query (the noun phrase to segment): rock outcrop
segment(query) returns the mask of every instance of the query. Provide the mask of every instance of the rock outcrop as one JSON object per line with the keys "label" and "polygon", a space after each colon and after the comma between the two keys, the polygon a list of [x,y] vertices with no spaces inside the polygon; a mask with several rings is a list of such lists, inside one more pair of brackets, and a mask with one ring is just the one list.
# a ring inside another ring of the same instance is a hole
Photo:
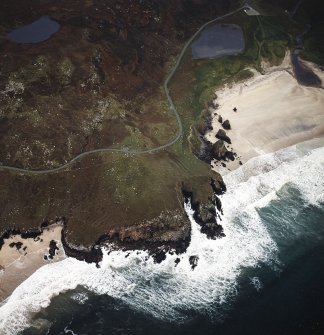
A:
{"label": "rock outcrop", "polygon": [[222,129],[219,129],[216,135],[216,139],[217,138],[226,142],[229,144],[231,144],[231,139],[227,136],[226,132]]}
{"label": "rock outcrop", "polygon": [[225,120],[222,124],[223,128],[227,130],[230,130],[231,128],[231,126],[229,120]]}
{"label": "rock outcrop", "polygon": [[223,140],[219,140],[213,144],[212,149],[212,156],[217,160],[226,160],[228,151]]}
{"label": "rock outcrop", "polygon": [[226,187],[223,181],[217,181],[212,179],[210,184],[213,192],[209,199],[209,203],[201,203],[195,199],[192,193],[185,190],[183,190],[184,197],[186,202],[191,201],[191,205],[194,212],[193,216],[195,220],[201,227],[201,233],[206,234],[207,238],[214,239],[224,237],[223,227],[219,224],[217,220],[220,219],[220,214],[222,214],[222,207],[221,202],[218,196],[222,194],[226,191]]}
{"label": "rock outcrop", "polygon": [[195,268],[198,264],[199,257],[197,255],[193,255],[189,257],[189,262],[193,271]]}
{"label": "rock outcrop", "polygon": [[116,248],[120,248],[124,250],[147,250],[157,263],[158,262],[164,261],[166,252],[174,251],[178,254],[185,252],[190,242],[190,235],[191,229],[189,220],[179,210],[176,213],[166,212],[162,214],[157,218],[151,221],[144,222],[138,226],[117,228],[111,230],[100,238],[97,244],[101,245],[105,243],[113,244]]}

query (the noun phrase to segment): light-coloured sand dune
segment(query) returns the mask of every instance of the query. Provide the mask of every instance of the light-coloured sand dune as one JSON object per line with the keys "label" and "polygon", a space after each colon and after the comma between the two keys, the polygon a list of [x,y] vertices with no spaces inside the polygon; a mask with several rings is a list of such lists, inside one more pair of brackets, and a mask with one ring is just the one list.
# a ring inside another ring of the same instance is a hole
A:
{"label": "light-coloured sand dune", "polygon": [[[56,224],[45,228],[40,236],[36,238],[31,238],[23,239],[20,235],[16,235],[4,240],[4,244],[0,251],[0,302],[9,296],[16,287],[20,284],[39,268],[49,262],[57,261],[66,258],[61,243],[61,232],[63,228],[63,224]],[[56,252],[56,256],[51,260],[44,260],[44,255],[48,255],[49,249],[49,245],[51,240],[57,241],[60,250]],[[23,244],[21,246],[18,250],[15,246],[11,247],[10,244],[19,242]]]}
{"label": "light-coloured sand dune", "polygon": [[[272,152],[316,137],[324,137],[324,89],[301,86],[293,76],[288,57],[286,58],[282,67],[272,69],[263,75],[256,73],[254,77],[245,82],[236,84],[232,88],[227,87],[216,92],[217,96],[216,103],[220,105],[216,112],[222,116],[223,120],[229,119],[232,129],[226,131],[233,143],[229,146],[240,156],[243,163],[249,159],[259,154]],[[214,130],[206,135],[207,139],[213,143],[217,140],[214,135],[222,127],[215,116],[213,123]],[[238,161],[227,163],[226,169],[217,165],[215,169],[221,173],[225,174],[238,166]],[[324,80],[324,74],[317,67],[314,72]],[[238,112],[232,111],[235,106]]]}

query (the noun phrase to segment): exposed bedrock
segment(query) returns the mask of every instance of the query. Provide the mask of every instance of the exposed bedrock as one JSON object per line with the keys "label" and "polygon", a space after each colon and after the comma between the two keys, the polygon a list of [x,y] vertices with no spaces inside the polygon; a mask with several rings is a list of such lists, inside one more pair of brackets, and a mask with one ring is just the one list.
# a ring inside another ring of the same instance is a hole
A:
{"label": "exposed bedrock", "polygon": [[157,263],[158,262],[164,261],[166,252],[174,251],[178,254],[185,252],[190,242],[190,235],[191,229],[189,220],[181,210],[177,210],[175,211],[165,211],[158,217],[152,220],[146,221],[138,225],[127,227],[120,227],[110,230],[98,240],[98,244],[108,244],[112,245],[112,248],[120,248],[124,250],[147,250]]}
{"label": "exposed bedrock", "polygon": [[223,140],[219,140],[213,144],[204,138],[201,138],[201,142],[200,151],[198,158],[205,162],[209,164],[215,159],[219,161],[229,161],[229,160],[233,161],[235,160],[235,156],[236,154],[232,151],[228,150],[224,141]]}
{"label": "exposed bedrock", "polygon": [[57,242],[53,240],[51,240],[49,246],[49,254],[48,258],[51,259],[53,259],[56,254],[56,250],[60,250],[59,249],[57,245]]}
{"label": "exposed bedrock", "polygon": [[63,228],[61,235],[62,245],[63,243],[64,250],[67,256],[75,258],[78,260],[82,261],[86,261],[88,263],[96,263],[97,266],[99,266],[98,264],[102,259],[103,254],[101,249],[99,245],[95,244],[92,246],[88,248],[84,248],[81,246],[73,246],[68,243],[66,239],[65,232]]}
{"label": "exposed bedrock", "polygon": [[231,128],[231,126],[229,120],[225,120],[222,124],[223,128],[227,130],[230,130]]}
{"label": "exposed bedrock", "polygon": [[213,121],[213,113],[208,110],[203,110],[201,116],[201,121],[195,124],[195,127],[198,132],[198,133],[200,136],[204,136],[208,131],[213,129],[212,123]]}
{"label": "exposed bedrock", "polygon": [[20,250],[23,244],[21,243],[23,242],[13,242],[8,245],[12,248],[15,247],[16,247],[17,250]]}
{"label": "exposed bedrock", "polygon": [[224,141],[228,143],[229,144],[231,144],[231,139],[227,136],[226,132],[222,129],[219,129],[216,135],[216,138]]}
{"label": "exposed bedrock", "polygon": [[213,144],[211,150],[211,157],[217,160],[230,160],[234,161],[235,157],[233,152],[228,150],[223,140],[219,140]]}
{"label": "exposed bedrock", "polygon": [[[25,239],[31,238],[36,240],[39,239],[43,231],[43,228],[45,228],[53,224],[60,224],[58,223],[64,224],[65,220],[63,217],[58,217],[54,220],[50,221],[46,221],[41,224],[40,228],[36,228],[25,230],[24,230],[17,228],[10,228],[4,231],[0,237],[0,251],[4,243],[4,240],[10,238],[10,236],[17,235],[21,235],[22,238]],[[19,251],[19,243],[14,243],[11,247],[15,246]]]}
{"label": "exposed bedrock", "polygon": [[193,271],[195,268],[198,264],[199,257],[197,255],[193,255],[189,257],[189,262]]}
{"label": "exposed bedrock", "polygon": [[202,203],[197,200],[194,193],[184,185],[183,189],[183,193],[186,202],[191,201],[191,205],[194,212],[193,216],[195,220],[201,227],[201,233],[206,234],[207,238],[214,239],[219,238],[225,236],[222,226],[218,222],[220,219],[220,215],[222,212],[222,207],[221,202],[218,196],[222,194],[226,191],[226,187],[222,180],[218,181],[211,179],[211,183],[210,183],[212,191],[213,191],[209,197],[209,202],[205,203]]}
{"label": "exposed bedrock", "polygon": [[213,118],[217,117],[223,128],[227,130],[231,130],[231,126],[229,120],[223,121],[222,117],[216,113],[212,112],[208,110],[204,110],[201,116],[201,121],[195,125],[197,131],[195,134],[198,140],[199,145],[193,150],[197,157],[201,160],[209,164],[210,164],[213,159],[220,161],[222,160],[227,161],[229,160],[234,161],[235,159],[235,155],[233,151],[227,150],[226,143],[231,145],[231,140],[223,129],[219,129],[215,136],[219,140],[213,144],[206,139],[205,136],[208,132],[213,129],[212,124]]}
{"label": "exposed bedrock", "polygon": [[199,159],[209,164],[210,164],[213,159],[212,150],[212,146],[214,145],[203,137],[201,137],[200,140],[201,141],[200,150],[197,156],[198,156]]}

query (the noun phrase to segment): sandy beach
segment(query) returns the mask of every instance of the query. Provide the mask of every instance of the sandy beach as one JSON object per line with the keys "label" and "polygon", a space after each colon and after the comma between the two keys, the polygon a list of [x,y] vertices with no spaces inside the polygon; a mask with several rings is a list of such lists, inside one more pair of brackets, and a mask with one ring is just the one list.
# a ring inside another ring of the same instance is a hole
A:
{"label": "sandy beach", "polygon": [[[231,87],[227,86],[216,92],[217,96],[214,103],[220,105],[214,112],[222,116],[223,121],[228,119],[232,128],[225,131],[233,143],[227,147],[232,148],[239,158],[233,162],[227,162],[225,167],[218,162],[214,169],[224,175],[239,166],[239,159],[244,164],[249,159],[258,155],[275,151],[310,139],[324,136],[324,89],[302,86],[294,79],[289,54],[280,67],[265,68],[264,75],[254,71],[254,77],[244,82],[238,83]],[[219,129],[223,129],[216,114],[213,120],[213,129],[205,137],[212,143],[217,141],[215,135]],[[307,63],[320,78],[324,83],[324,72],[311,63]]]}
{"label": "sandy beach", "polygon": [[[44,265],[50,262],[55,262],[65,258],[65,256],[61,242],[61,232],[63,228],[62,224],[58,223],[43,229],[43,231],[41,235],[35,238],[29,238],[25,239],[18,235],[14,235],[4,240],[4,244],[0,251],[0,302],[7,298],[19,284],[20,284],[39,268]],[[49,252],[50,241],[55,241],[59,250],[56,250],[55,255],[51,260],[49,256],[48,258]]]}

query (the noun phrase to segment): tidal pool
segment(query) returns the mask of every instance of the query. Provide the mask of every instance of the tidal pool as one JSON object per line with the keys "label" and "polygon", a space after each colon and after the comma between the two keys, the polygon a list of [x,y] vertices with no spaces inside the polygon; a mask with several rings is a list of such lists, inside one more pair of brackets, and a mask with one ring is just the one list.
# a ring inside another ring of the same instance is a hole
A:
{"label": "tidal pool", "polygon": [[10,32],[7,36],[10,40],[14,42],[23,44],[34,43],[39,43],[48,39],[56,32],[60,29],[60,24],[46,16],[42,16],[41,18],[37,20],[30,24],[21,27],[14,30]]}
{"label": "tidal pool", "polygon": [[208,28],[202,32],[198,38],[192,44],[192,55],[193,59],[217,58],[221,56],[237,54],[244,51],[245,43],[242,29],[238,25],[230,24],[218,24]]}

